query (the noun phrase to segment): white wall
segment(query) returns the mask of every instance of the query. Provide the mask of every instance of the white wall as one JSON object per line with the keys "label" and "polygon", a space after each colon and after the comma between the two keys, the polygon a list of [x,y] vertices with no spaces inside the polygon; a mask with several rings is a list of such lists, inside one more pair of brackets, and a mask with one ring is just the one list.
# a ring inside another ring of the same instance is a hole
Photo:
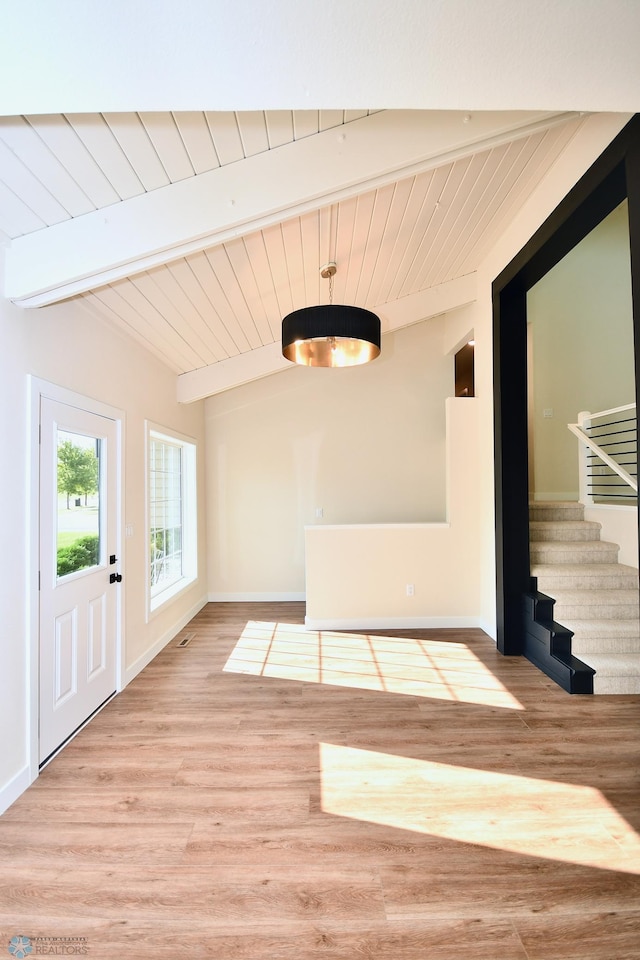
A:
{"label": "white wall", "polygon": [[[630,259],[627,205],[626,200],[528,292],[527,315],[531,324],[533,355],[530,371],[533,381],[533,407],[530,418],[533,429],[533,491],[539,500],[578,499],[578,442],[567,428],[567,422],[576,423],[580,411],[600,411],[635,402],[635,388]],[[544,417],[544,410],[552,411],[553,417]]]}
{"label": "white wall", "polygon": [[502,109],[637,110],[640,75],[637,40],[640,29],[640,7],[634,0],[543,0],[533,3],[499,0],[431,2],[408,0],[394,6],[383,0],[327,0],[322,5],[291,0],[245,0],[232,4],[202,0],[156,3],[113,0],[107,4],[61,0],[24,0],[3,4],[3,30],[0,36],[0,111],[14,113],[181,110],[227,110],[386,107],[475,110]]}
{"label": "white wall", "polygon": [[[383,336],[381,357],[366,366],[336,370],[297,367],[206,400],[207,446],[209,589],[212,599],[302,597],[305,589],[304,544],[303,531],[306,524],[420,522],[445,518],[445,398],[453,393],[453,358],[444,353],[444,320],[441,316]],[[316,508],[322,508],[323,518],[316,518]]]}
{"label": "white wall", "polygon": [[[383,524],[379,525],[309,526],[306,531],[307,579],[306,625],[314,629],[374,629],[479,626],[480,597],[479,564],[480,542],[479,488],[476,482],[478,455],[477,400],[469,398],[450,398],[446,401],[447,417],[447,522],[435,524]],[[414,591],[408,596],[407,585]]]}
{"label": "white wall", "polygon": [[[30,515],[31,494],[28,483],[31,440],[28,414],[29,374],[126,411],[124,463],[124,522],[134,525],[134,537],[124,540],[123,573],[125,641],[125,665],[129,677],[182,625],[182,621],[206,600],[206,565],[204,511],[204,428],[203,405],[179,406],[175,400],[176,376],[130,339],[112,330],[72,301],[39,310],[24,311],[0,299],[0,394],[1,438],[0,501],[3,505],[2,535],[3,553],[0,577],[0,725],[2,748],[0,755],[0,810],[28,784],[29,702],[29,597],[28,540],[32,519]],[[199,528],[199,577],[192,587],[147,624],[145,600],[145,581],[148,559],[144,533],[145,525],[144,425],[145,417],[197,439],[200,456],[199,482],[202,513]]]}

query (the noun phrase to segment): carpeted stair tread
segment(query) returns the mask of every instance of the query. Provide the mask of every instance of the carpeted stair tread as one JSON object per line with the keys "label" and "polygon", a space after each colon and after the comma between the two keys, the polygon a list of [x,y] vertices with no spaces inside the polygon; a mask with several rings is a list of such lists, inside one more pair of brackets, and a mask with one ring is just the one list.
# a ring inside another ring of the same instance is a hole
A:
{"label": "carpeted stair tread", "polygon": [[599,540],[601,527],[600,523],[594,521],[576,520],[534,520],[529,523],[530,540],[535,542],[552,540],[571,541],[584,541]]}
{"label": "carpeted stair tread", "polygon": [[590,653],[580,657],[581,661],[596,670],[594,681],[594,694],[609,695],[640,694],[640,654],[618,654]]}
{"label": "carpeted stair tread", "polygon": [[539,541],[530,543],[531,562],[539,563],[616,563],[620,548],[617,544],[602,540],[590,541],[568,541],[556,540],[554,541]]}
{"label": "carpeted stair tread", "polygon": [[617,676],[621,674],[629,673],[640,678],[640,655],[628,654],[595,654],[590,654],[582,661],[595,668],[601,676]]}
{"label": "carpeted stair tread", "polygon": [[573,618],[565,620],[562,625],[573,632],[575,636],[612,638],[617,637],[640,637],[640,620],[636,618],[609,620]]}
{"label": "carpeted stair tread", "polygon": [[584,506],[578,503],[567,501],[535,501],[529,503],[529,514],[530,520],[536,521],[553,520],[580,520],[584,519]]}
{"label": "carpeted stair tread", "polygon": [[557,589],[638,589],[639,585],[638,570],[630,566],[616,563],[566,563],[562,564],[546,563],[534,563],[531,567],[531,573],[538,578],[538,589],[544,593]]}
{"label": "carpeted stair tread", "polygon": [[573,635],[571,643],[571,652],[580,659],[589,654],[635,654],[640,656],[640,620],[636,618],[627,620],[594,620],[566,619],[563,624]]}
{"label": "carpeted stair tread", "polygon": [[566,619],[609,619],[633,619],[639,615],[639,597],[638,590],[621,590],[617,589],[605,590],[589,590],[571,589],[573,590],[554,590],[553,597],[556,602],[554,608],[554,620],[564,624]]}

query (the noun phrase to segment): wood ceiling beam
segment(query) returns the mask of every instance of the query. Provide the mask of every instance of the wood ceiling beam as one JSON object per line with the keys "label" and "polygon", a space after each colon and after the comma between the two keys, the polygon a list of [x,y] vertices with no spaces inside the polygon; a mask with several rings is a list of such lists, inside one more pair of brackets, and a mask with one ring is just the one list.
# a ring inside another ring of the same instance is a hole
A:
{"label": "wood ceiling beam", "polygon": [[570,119],[576,114],[528,112],[490,112],[471,115],[460,112],[383,111],[338,127],[52,226],[13,240],[6,252],[5,297],[22,306],[34,307],[52,303],[255,231],[281,221],[507,141]]}
{"label": "wood ceiling beam", "polygon": [[[178,402],[190,403],[275,373],[293,369],[293,365],[282,356],[280,341],[178,376],[177,395]],[[472,273],[376,308],[381,319],[382,335],[469,304],[476,299],[477,291],[476,273]]]}

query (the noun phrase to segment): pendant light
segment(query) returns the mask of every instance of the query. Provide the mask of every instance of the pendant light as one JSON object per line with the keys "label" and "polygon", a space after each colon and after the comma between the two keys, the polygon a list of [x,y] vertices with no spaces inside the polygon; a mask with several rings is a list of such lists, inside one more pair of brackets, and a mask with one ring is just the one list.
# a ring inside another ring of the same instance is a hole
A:
{"label": "pendant light", "polygon": [[363,364],[376,358],[380,353],[381,331],[380,319],[370,311],[359,307],[333,304],[333,278],[337,270],[336,262],[331,261],[321,268],[320,274],[323,279],[329,279],[329,303],[299,309],[287,315],[282,322],[282,353],[285,358],[300,365],[320,367],[339,367]]}

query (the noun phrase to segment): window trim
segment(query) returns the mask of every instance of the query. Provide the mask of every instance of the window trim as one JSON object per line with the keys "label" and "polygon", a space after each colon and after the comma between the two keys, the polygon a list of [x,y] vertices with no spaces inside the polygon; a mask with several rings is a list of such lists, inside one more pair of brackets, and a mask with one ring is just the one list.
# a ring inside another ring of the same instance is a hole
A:
{"label": "window trim", "polygon": [[[145,585],[147,622],[160,612],[167,604],[181,594],[198,578],[197,537],[197,444],[195,439],[150,421],[145,421]],[[182,539],[182,577],[152,597],[149,556],[151,536],[150,445],[152,439],[181,447],[181,463],[182,505],[181,525]]]}

